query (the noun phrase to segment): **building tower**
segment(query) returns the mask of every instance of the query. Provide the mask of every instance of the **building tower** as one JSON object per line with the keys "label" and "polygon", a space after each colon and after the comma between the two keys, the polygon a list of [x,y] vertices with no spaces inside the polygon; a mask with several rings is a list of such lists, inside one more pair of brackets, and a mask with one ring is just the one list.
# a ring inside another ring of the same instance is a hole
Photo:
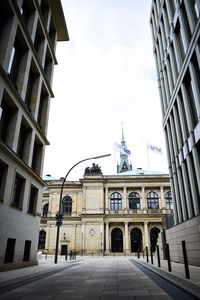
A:
{"label": "building tower", "polygon": [[[187,222],[187,226],[200,223],[200,136],[200,84],[199,80],[200,76],[200,4],[200,0],[181,0],[177,1],[173,0],[154,1],[152,3],[150,21],[152,31],[153,43],[153,48],[155,57],[163,121],[164,132],[166,140],[171,188],[174,204],[174,220],[176,225]],[[199,240],[197,233],[193,238],[193,242]],[[194,246],[195,251],[200,253],[200,247]],[[182,227],[176,226],[176,232]],[[185,231],[186,236],[184,237],[187,243],[187,234]],[[191,236],[188,243],[192,243]],[[196,218],[193,224],[191,219]],[[200,261],[199,257],[195,259]]]}
{"label": "building tower", "polygon": [[[132,164],[129,164],[128,157],[128,155],[124,152],[120,152],[120,165],[117,165],[117,173],[122,173],[127,171],[131,171],[132,169]],[[124,137],[123,125],[122,127],[122,135],[121,146],[127,150],[127,147]]]}
{"label": "building tower", "polygon": [[40,225],[41,199],[45,183],[42,178],[45,145],[49,144],[46,136],[47,132],[50,98],[53,97],[52,82],[54,64],[57,64],[55,53],[57,41],[65,41],[69,40],[67,29],[60,0],[9,0],[0,2],[0,101],[0,218],[1,222],[0,241],[0,269],[19,267],[37,263],[38,234]]}

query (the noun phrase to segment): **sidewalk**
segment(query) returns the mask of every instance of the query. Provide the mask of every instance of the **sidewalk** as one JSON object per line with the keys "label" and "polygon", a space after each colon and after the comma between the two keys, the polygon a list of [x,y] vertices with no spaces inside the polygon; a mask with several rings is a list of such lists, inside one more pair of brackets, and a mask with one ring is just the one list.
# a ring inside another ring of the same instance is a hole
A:
{"label": "sidewalk", "polygon": [[17,269],[0,272],[0,288],[2,288],[13,284],[19,282],[35,277],[39,275],[44,274],[57,269],[62,268],[68,265],[81,260],[82,258],[78,257],[76,258],[78,259],[69,261],[71,260],[66,261],[64,256],[59,256],[58,258],[58,262],[56,265],[54,262],[54,255],[48,255],[46,260],[46,255],[42,255],[42,259],[38,260],[38,265],[31,266]]}
{"label": "sidewalk", "polygon": [[182,289],[190,293],[199,299],[200,299],[200,267],[197,267],[189,265],[190,279],[186,279],[185,273],[185,269],[184,264],[177,263],[173,262],[171,262],[171,272],[168,271],[168,264],[167,260],[161,260],[161,266],[159,269],[157,259],[153,257],[153,266],[151,263],[151,258],[149,255],[149,261],[147,264],[146,258],[141,257],[139,260],[136,256],[134,259],[137,263],[141,264],[156,273],[160,275],[164,278],[178,286]]}

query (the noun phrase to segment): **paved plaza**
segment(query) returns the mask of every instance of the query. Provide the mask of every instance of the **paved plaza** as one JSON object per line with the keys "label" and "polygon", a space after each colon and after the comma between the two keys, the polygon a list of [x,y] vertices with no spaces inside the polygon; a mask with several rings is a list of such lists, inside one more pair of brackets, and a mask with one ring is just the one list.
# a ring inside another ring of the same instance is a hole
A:
{"label": "paved plaza", "polygon": [[[149,268],[144,267],[146,261],[142,259],[139,260],[127,257],[114,257],[84,258],[78,257],[76,261],[65,261],[64,257],[59,257],[58,264],[53,264],[53,256],[49,256],[47,260],[43,256],[38,266],[29,267],[12,271],[0,272],[0,296],[1,300],[5,299],[28,300],[45,300],[64,299],[68,300],[72,299],[76,300],[83,299],[94,300],[121,299],[123,300],[134,299],[198,299],[199,298],[183,292],[168,280],[167,281],[156,275],[156,269],[153,273],[150,269],[152,265],[148,264]],[[191,278],[190,284],[195,284],[197,290],[200,277],[196,282]],[[196,268],[196,273],[192,273],[194,277],[198,276],[199,268]],[[177,278],[181,279],[182,274],[179,267],[179,274]]]}

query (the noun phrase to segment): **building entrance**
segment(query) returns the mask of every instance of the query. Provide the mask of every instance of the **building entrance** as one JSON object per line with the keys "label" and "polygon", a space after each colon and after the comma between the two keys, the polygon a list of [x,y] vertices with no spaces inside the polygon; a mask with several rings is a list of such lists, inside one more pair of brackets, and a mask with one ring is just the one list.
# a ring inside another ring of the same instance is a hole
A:
{"label": "building entrance", "polygon": [[130,234],[131,238],[131,251],[133,252],[137,252],[139,250],[141,253],[142,245],[142,233],[140,229],[139,228],[135,228],[133,229],[132,229]]}
{"label": "building entrance", "polygon": [[112,248],[112,252],[123,252],[123,234],[122,230],[118,228],[114,228],[112,231],[111,236]]}
{"label": "building entrance", "polygon": [[156,247],[159,231],[160,233],[160,229],[158,228],[152,228],[150,232],[150,241],[153,253],[154,252],[156,251]]}
{"label": "building entrance", "polygon": [[67,245],[61,245],[61,255],[66,255],[68,247]]}

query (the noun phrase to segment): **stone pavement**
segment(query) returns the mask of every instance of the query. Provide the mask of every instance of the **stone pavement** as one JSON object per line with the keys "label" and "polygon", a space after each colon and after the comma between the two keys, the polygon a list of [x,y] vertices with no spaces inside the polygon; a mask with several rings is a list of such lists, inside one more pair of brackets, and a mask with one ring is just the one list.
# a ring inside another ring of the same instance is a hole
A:
{"label": "stone pavement", "polygon": [[[3,287],[7,289],[6,293],[0,294],[1,299],[32,300],[40,299],[44,300],[55,299],[72,299],[76,300],[83,299],[94,300],[121,299],[125,300],[132,299],[195,299],[195,297],[183,298],[170,297],[168,293],[159,286],[148,276],[135,265],[130,262],[129,257],[125,258],[124,257],[84,258],[78,257],[76,261],[65,261],[64,257],[58,259],[58,264],[54,265],[54,256],[49,256],[46,261],[44,255],[38,265],[21,269],[6,271],[0,273],[0,292]],[[191,279],[184,279],[184,265],[172,263],[173,274],[168,274],[164,261],[161,262],[162,266],[162,271],[158,270],[155,259],[154,260],[154,267],[148,262],[148,268],[154,269],[154,272],[161,272],[164,277],[174,276],[176,280],[183,280],[181,287],[184,287],[184,281],[189,282],[191,292],[195,285],[195,295],[198,299],[198,288],[200,288],[200,268],[194,267],[190,267]],[[138,259],[134,258],[134,262],[147,265],[144,259]],[[16,284],[19,284],[18,288],[11,290]],[[40,279],[41,274],[45,276]],[[28,278],[31,282],[26,282]]]}

